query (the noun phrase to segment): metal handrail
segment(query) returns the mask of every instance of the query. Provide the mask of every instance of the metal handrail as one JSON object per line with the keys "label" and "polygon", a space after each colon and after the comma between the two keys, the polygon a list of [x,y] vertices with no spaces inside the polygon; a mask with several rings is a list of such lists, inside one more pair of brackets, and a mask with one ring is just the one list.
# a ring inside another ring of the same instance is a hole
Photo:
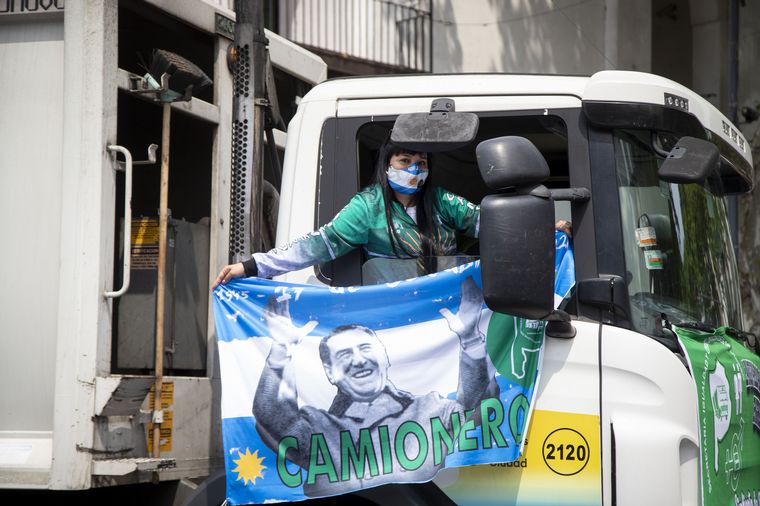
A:
{"label": "metal handrail", "polygon": [[116,291],[105,291],[103,295],[107,298],[117,298],[123,295],[128,290],[130,282],[131,256],[131,225],[132,171],[133,162],[131,152],[125,147],[117,145],[108,145],[107,150],[112,152],[123,153],[125,160],[124,166],[125,176],[125,183],[123,239],[124,248],[123,253],[123,266],[122,287]]}

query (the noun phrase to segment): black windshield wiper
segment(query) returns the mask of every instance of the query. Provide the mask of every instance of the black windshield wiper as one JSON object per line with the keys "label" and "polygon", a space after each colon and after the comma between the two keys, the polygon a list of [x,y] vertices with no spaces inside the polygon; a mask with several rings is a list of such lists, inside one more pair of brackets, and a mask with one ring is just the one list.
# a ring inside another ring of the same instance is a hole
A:
{"label": "black windshield wiper", "polygon": [[662,312],[656,320],[655,334],[654,338],[676,353],[680,353],[680,348],[676,334],[673,329],[673,326],[686,329],[699,331],[711,334],[715,331],[716,327],[704,322],[694,321],[673,321],[670,316]]}
{"label": "black windshield wiper", "polygon": [[726,331],[727,334],[743,344],[744,346],[757,355],[760,355],[760,343],[757,338],[756,334],[749,332],[741,331],[732,327],[728,327]]}
{"label": "black windshield wiper", "polygon": [[704,322],[692,321],[682,321],[680,322],[672,322],[675,326],[691,330],[695,330],[708,333],[713,333],[717,327]]}

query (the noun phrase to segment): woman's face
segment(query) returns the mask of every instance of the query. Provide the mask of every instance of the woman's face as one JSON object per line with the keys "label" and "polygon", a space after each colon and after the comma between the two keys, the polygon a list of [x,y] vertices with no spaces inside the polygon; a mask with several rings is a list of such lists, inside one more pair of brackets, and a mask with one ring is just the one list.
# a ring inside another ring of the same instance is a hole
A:
{"label": "woman's face", "polygon": [[424,171],[428,171],[427,154],[425,153],[412,154],[407,152],[402,152],[397,154],[392,155],[390,159],[390,166],[396,169],[406,169],[411,165],[416,163],[420,170]]}

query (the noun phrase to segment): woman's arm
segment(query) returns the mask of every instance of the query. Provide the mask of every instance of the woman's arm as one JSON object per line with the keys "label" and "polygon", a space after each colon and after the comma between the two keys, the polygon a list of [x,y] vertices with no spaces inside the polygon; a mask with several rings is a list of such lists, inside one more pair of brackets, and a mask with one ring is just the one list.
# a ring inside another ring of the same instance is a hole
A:
{"label": "woman's arm", "polygon": [[251,259],[241,263],[228,265],[223,268],[212,286],[212,290],[234,278],[245,276],[255,276],[268,278],[335,259],[368,242],[368,224],[371,222],[365,192],[359,192],[351,200],[329,223],[281,248],[276,248],[264,253],[254,253]]}
{"label": "woman's arm", "polygon": [[449,226],[462,233],[470,237],[477,238],[479,233],[480,217],[480,206],[472,203],[463,197],[457,195],[438,187],[435,188],[436,194],[436,205],[441,217]]}
{"label": "woman's arm", "polygon": [[[452,227],[470,237],[478,237],[479,231],[479,226],[480,206],[472,203],[466,199],[440,188],[435,188],[438,193],[437,198],[437,204],[443,219]],[[572,239],[572,225],[570,221],[564,220],[558,220],[555,225],[555,229],[564,232]]]}

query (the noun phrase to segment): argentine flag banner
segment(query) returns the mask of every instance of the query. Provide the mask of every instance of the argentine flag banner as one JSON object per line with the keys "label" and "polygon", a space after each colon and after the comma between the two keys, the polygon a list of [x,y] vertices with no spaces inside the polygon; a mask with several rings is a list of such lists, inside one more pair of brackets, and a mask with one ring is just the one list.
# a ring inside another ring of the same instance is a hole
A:
{"label": "argentine flag banner", "polygon": [[544,323],[493,313],[483,304],[479,261],[423,277],[378,285],[338,288],[290,284],[255,278],[235,280],[214,290],[214,305],[222,383],[222,424],[227,476],[227,497],[230,504],[267,503],[336,495],[385,484],[429,481],[444,467],[515,461],[520,456],[536,390],[543,346]]}

